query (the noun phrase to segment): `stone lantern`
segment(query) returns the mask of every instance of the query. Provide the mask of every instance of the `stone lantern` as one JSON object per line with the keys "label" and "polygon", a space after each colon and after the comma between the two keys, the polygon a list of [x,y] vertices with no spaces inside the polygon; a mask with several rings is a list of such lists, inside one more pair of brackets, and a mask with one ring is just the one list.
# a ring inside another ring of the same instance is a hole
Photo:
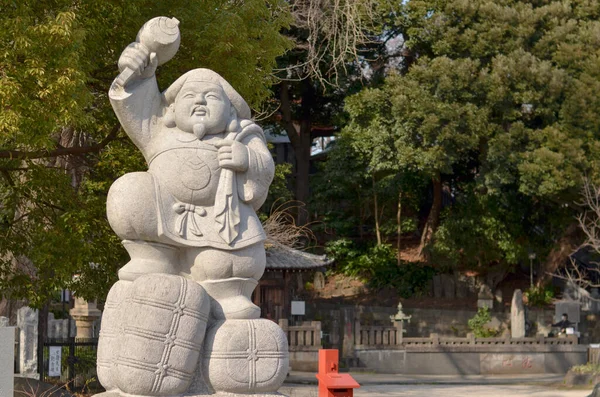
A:
{"label": "stone lantern", "polygon": [[90,302],[83,300],[85,299],[75,297],[74,307],[69,312],[74,321],[75,319],[77,331],[76,337],[89,339],[94,337],[93,326],[94,321],[100,317],[102,313],[98,308],[97,310],[96,302]]}

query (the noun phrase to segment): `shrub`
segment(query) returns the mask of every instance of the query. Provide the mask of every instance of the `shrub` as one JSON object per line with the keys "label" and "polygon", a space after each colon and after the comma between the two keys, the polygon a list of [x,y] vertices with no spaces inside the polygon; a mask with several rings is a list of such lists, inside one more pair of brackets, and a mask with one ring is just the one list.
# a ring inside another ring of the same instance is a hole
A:
{"label": "shrub", "polygon": [[494,337],[499,336],[500,330],[487,327],[486,326],[491,320],[491,316],[487,307],[482,307],[484,308],[479,308],[477,314],[472,318],[468,322],[468,326],[470,330],[474,333],[475,337],[481,338]]}
{"label": "shrub", "polygon": [[543,307],[551,304],[554,297],[554,290],[550,287],[535,286],[530,288],[524,292],[524,296],[527,301],[527,305],[531,307]]}
{"label": "shrub", "polygon": [[593,375],[600,374],[600,364],[587,363],[582,365],[573,366],[571,369],[572,372],[580,374],[591,374]]}
{"label": "shrub", "polygon": [[327,253],[336,259],[336,271],[347,276],[359,278],[365,282],[370,287],[378,290],[387,287],[395,289],[401,297],[406,298],[422,292],[435,273],[434,268],[414,263],[403,263],[398,267],[397,260],[397,251],[390,245],[385,244],[362,248],[357,247],[354,243],[346,239],[332,241],[327,247]]}

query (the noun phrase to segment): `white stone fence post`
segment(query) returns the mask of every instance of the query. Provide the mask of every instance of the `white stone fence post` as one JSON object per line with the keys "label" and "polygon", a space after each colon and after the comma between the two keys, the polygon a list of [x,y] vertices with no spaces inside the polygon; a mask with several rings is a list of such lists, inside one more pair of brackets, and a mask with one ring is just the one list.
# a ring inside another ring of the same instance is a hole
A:
{"label": "white stone fence post", "polygon": [[318,351],[321,347],[321,321],[311,321],[303,322],[299,325],[290,326],[287,319],[279,319],[279,325],[287,336],[290,351],[304,351],[311,350]]}
{"label": "white stone fence post", "polygon": [[[0,396],[12,396],[14,392],[14,363],[15,341],[15,327],[0,326],[0,356],[2,359],[2,365],[0,365]],[[6,320],[1,323],[5,324]]]}
{"label": "white stone fence post", "polygon": [[403,325],[402,321],[395,322],[391,325],[362,325],[359,321],[355,321],[355,328],[354,343],[356,349],[361,349],[365,350],[372,349],[401,349],[403,338]]}

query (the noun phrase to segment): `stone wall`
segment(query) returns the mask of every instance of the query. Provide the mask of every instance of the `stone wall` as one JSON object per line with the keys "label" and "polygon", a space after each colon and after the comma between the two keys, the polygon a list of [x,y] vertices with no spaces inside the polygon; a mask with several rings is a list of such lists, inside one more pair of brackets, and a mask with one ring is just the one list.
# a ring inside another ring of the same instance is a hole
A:
{"label": "stone wall", "polygon": [[[328,348],[343,349],[343,335],[347,333],[348,325],[355,320],[364,325],[390,325],[390,317],[396,315],[397,307],[365,306],[351,306],[322,303],[315,305],[307,302],[306,309],[306,315],[303,320],[314,320],[321,321],[324,335],[324,345]],[[410,322],[404,322],[404,337],[427,337],[434,333],[444,336],[451,336],[464,337],[469,333],[468,322],[477,312],[475,308],[471,310],[456,310],[404,308],[405,314],[412,316]],[[554,310],[541,310],[527,310],[526,315],[529,323],[533,326],[528,335],[547,334],[551,330],[550,326],[554,321]],[[505,311],[491,311],[492,320],[488,327],[499,329],[503,334],[509,331],[510,317],[510,310]],[[600,329],[596,330],[597,316],[586,316],[582,315],[582,323],[580,327],[583,337],[588,334],[593,336],[595,331],[600,334]],[[581,343],[588,343],[587,339],[583,339]]]}
{"label": "stone wall", "polygon": [[581,346],[567,351],[544,352],[523,350],[511,352],[503,352],[498,348],[480,352],[472,351],[459,351],[447,350],[429,351],[357,350],[357,356],[360,366],[379,373],[419,375],[487,375],[494,374],[498,375],[507,374],[553,374],[560,373],[565,374],[571,366],[587,363],[587,351],[585,347]]}
{"label": "stone wall", "polygon": [[[471,334],[464,338],[458,337],[445,337],[435,334],[425,338],[403,338],[401,321],[388,326],[370,325],[363,325],[356,321],[352,328],[353,335],[343,337],[344,356],[340,360],[340,365],[348,367],[359,367],[382,373],[437,375],[522,374],[566,373],[571,366],[587,363],[589,347],[577,344],[577,337],[546,338],[541,336],[529,338],[476,338]],[[286,320],[280,320],[280,325],[287,334],[290,353],[290,365],[293,370],[314,371],[318,364],[319,335],[321,327],[320,322],[305,322],[290,326]],[[348,317],[346,312],[342,317]]]}
{"label": "stone wall", "polygon": [[441,337],[435,334],[428,338],[404,338],[403,344],[392,349],[371,349],[357,348],[355,352],[358,360],[358,366],[382,373],[437,375],[479,375],[566,373],[571,366],[587,363],[588,347],[577,344],[577,338],[546,338],[542,337],[513,339],[509,338],[475,338],[472,334],[465,338]]}

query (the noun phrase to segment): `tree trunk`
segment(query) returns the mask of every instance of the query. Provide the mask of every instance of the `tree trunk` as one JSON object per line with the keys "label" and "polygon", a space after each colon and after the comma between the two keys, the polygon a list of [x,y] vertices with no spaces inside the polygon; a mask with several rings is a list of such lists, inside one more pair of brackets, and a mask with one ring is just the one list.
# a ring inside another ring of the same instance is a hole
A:
{"label": "tree trunk", "polygon": [[563,234],[554,245],[552,250],[544,260],[540,261],[540,265],[541,269],[538,273],[538,278],[535,286],[541,287],[545,286],[552,278],[552,275],[562,266],[567,266],[567,268],[572,268],[573,264],[566,264],[569,257],[579,248],[585,236],[580,227],[579,223],[573,222],[565,229]]}
{"label": "tree trunk", "polygon": [[[38,373],[42,374],[43,367],[44,363],[44,342],[46,341],[48,333],[47,327],[48,323],[49,303],[47,301],[43,306],[38,312],[38,347],[37,351],[38,355]],[[45,381],[42,377],[41,381]]]}
{"label": "tree trunk", "polygon": [[381,234],[379,220],[378,199],[376,189],[376,187],[375,178],[373,174],[372,179],[373,194],[374,206],[375,228],[376,230],[377,244],[378,246],[382,244]]}
{"label": "tree trunk", "polygon": [[398,195],[397,219],[397,265],[401,267],[401,258],[400,254],[401,248],[401,239],[402,229],[401,225],[402,205],[401,201],[402,199],[402,189],[400,189]]}
{"label": "tree trunk", "polygon": [[362,242],[364,238],[363,228],[364,230],[363,224],[364,226],[364,210],[360,194],[359,192],[357,201],[359,204],[358,208],[359,214],[359,226],[358,224],[359,230],[358,229],[360,241],[361,240]]}
{"label": "tree trunk", "polygon": [[432,178],[433,190],[433,202],[426,222],[422,234],[419,249],[419,255],[423,260],[427,261],[430,259],[426,249],[431,242],[438,225],[442,204],[442,184],[439,172]]}
{"label": "tree trunk", "polygon": [[[311,115],[314,94],[311,79],[306,79],[302,81],[301,106],[299,120],[295,122],[292,112],[291,101],[289,90],[289,83],[284,81],[280,82],[280,98],[282,118],[281,123],[285,130],[290,140],[291,145],[294,151],[296,164],[295,171],[295,199],[303,204],[307,203],[309,196],[310,157],[311,157],[312,138],[311,134],[312,130]],[[305,225],[308,221],[308,211],[304,210],[299,210],[297,221],[299,225]]]}
{"label": "tree trunk", "polygon": [[[310,133],[306,134],[301,131],[301,142],[299,147],[294,147],[296,162],[295,191],[295,196],[296,200],[304,204],[308,204],[310,190],[309,189],[310,161],[311,151],[310,139]],[[297,218],[298,225],[305,225],[308,221],[308,211],[305,209],[301,209],[298,214],[298,220]]]}

